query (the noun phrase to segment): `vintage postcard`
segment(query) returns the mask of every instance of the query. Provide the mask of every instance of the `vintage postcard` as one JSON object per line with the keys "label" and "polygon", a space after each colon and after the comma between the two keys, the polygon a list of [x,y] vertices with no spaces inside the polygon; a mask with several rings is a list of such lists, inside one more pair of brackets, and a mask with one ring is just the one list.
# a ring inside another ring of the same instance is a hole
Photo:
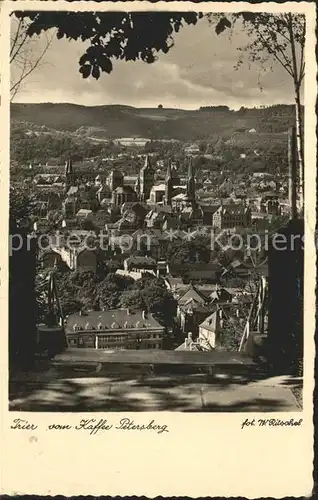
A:
{"label": "vintage postcard", "polygon": [[3,0],[1,6],[1,271],[2,433],[1,490],[2,494],[160,496],[222,496],[261,497],[310,496],[313,486],[313,385],[315,313],[316,100],[317,96],[315,45],[316,10],[314,2],[259,3],[123,2]]}

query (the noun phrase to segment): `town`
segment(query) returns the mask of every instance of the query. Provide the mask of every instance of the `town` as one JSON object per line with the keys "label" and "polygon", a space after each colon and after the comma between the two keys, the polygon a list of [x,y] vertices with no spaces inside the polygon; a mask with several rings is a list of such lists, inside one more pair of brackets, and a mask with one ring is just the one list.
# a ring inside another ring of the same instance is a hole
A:
{"label": "town", "polygon": [[[287,165],[288,134],[284,135],[282,168],[271,168],[262,150],[236,151],[234,162],[241,167],[229,168],[219,148],[205,141],[153,140],[136,137],[111,139],[102,143],[92,140],[90,146],[97,155],[85,158],[72,148],[55,157],[27,160],[25,151],[14,155],[11,166],[11,200],[29,198],[29,213],[19,223],[30,228],[38,243],[36,280],[38,336],[40,349],[57,349],[48,345],[48,332],[59,327],[64,329],[68,347],[110,350],[151,349],[202,351],[238,351],[246,339],[249,313],[258,293],[260,280],[266,286],[268,273],[267,250],[263,244],[265,235],[271,234],[289,219],[291,207],[290,194],[290,177]],[[256,329],[261,337],[267,330],[266,295],[265,291]],[[26,141],[38,143],[46,132],[34,126],[24,137]],[[49,287],[54,289],[56,301],[47,298]],[[258,131],[251,129],[244,132],[246,136],[256,136]]]}

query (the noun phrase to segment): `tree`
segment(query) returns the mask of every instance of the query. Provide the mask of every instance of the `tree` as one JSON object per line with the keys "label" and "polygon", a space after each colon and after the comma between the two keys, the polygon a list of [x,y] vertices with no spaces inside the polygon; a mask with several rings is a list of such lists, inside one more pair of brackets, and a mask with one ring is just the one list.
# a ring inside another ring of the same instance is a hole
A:
{"label": "tree", "polygon": [[15,230],[26,222],[29,223],[29,219],[34,214],[35,206],[35,196],[27,194],[23,189],[16,188],[10,187],[9,208],[9,228],[12,233]]}
{"label": "tree", "polygon": [[23,82],[43,61],[45,55],[53,39],[53,35],[50,36],[45,33],[44,46],[40,51],[36,50],[36,40],[29,37],[29,32],[30,20],[22,18],[17,19],[12,18],[12,31],[10,51],[11,81],[10,89],[11,95],[11,101],[16,96]]}
{"label": "tree", "polygon": [[89,46],[79,60],[80,72],[84,78],[91,77],[99,79],[101,72],[110,73],[113,69],[113,60],[135,61],[139,59],[147,63],[153,63],[157,58],[159,52],[167,53],[174,44],[173,34],[178,32],[184,24],[196,24],[197,20],[202,17],[202,13],[188,12],[64,12],[60,11],[48,12],[16,11],[15,15],[19,19],[30,21],[26,32],[29,37],[57,27],[56,35],[58,39],[65,37],[72,40],[81,40],[85,42],[89,42]]}
{"label": "tree", "polygon": [[108,274],[104,280],[99,283],[96,287],[96,302],[100,308],[109,309],[113,309],[119,307],[122,293],[126,290],[133,287],[134,283],[134,280],[128,277],[121,276],[114,273]]}
{"label": "tree", "polygon": [[[304,55],[305,47],[306,23],[305,15],[301,14],[283,13],[279,14],[263,13],[243,12],[229,16],[220,15],[215,28],[218,34],[233,26],[238,20],[242,21],[250,40],[246,46],[239,49],[240,55],[237,66],[238,68],[243,62],[246,53],[250,62],[258,61],[263,65],[271,60],[279,63],[293,79],[295,102],[295,118],[297,142],[299,198],[299,211],[303,211],[304,181],[304,147],[301,98],[301,88],[305,74],[305,59]],[[215,15],[208,15],[211,23],[215,23]]]}
{"label": "tree", "polygon": [[136,289],[132,289],[134,290],[128,290],[123,292],[120,299],[120,306],[124,308],[128,308],[132,310],[133,311],[140,310],[144,310],[146,306],[145,305],[144,299],[142,294],[140,290]]}
{"label": "tree", "polygon": [[178,265],[196,263],[206,263],[210,261],[210,257],[211,253],[210,248],[210,241],[209,237],[202,235],[198,235],[195,237],[187,241],[185,239],[180,241],[178,240],[173,240],[169,245],[167,251],[167,258],[170,264]]}
{"label": "tree", "polygon": [[152,284],[150,281],[148,286],[143,289],[141,293],[147,310],[155,315],[161,323],[162,322],[165,326],[173,326],[176,313],[176,301],[173,296],[172,293],[165,288],[156,284]]}

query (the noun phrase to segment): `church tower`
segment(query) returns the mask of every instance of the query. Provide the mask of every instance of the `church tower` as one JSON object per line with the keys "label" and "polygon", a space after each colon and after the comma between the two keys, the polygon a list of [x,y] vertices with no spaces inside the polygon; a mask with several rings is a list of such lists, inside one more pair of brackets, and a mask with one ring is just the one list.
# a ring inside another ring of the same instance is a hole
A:
{"label": "church tower", "polygon": [[171,160],[169,158],[168,162],[167,171],[165,181],[165,204],[167,205],[171,205],[171,201],[173,192],[173,180],[171,164]]}
{"label": "church tower", "polygon": [[142,201],[146,201],[149,197],[151,188],[153,187],[154,183],[154,171],[151,165],[150,160],[148,155],[147,155],[145,160],[145,164],[144,165],[140,171],[139,175],[140,195],[141,202]]}
{"label": "church tower", "polygon": [[196,189],[195,184],[195,179],[193,169],[192,159],[189,159],[188,169],[187,188],[187,196],[192,205],[195,205],[196,201],[195,199],[196,197],[196,192],[195,194]]}
{"label": "church tower", "polygon": [[70,159],[66,161],[65,165],[65,169],[66,185],[67,188],[75,184],[75,174],[73,168],[72,160]]}

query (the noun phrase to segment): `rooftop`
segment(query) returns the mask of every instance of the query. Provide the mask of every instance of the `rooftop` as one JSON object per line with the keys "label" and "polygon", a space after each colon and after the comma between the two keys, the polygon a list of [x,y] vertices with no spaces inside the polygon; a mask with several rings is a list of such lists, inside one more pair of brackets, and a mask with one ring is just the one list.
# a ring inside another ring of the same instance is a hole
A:
{"label": "rooftop", "polygon": [[118,194],[125,193],[130,194],[134,193],[134,189],[129,185],[126,185],[121,187],[121,186],[116,188],[114,191],[114,193]]}
{"label": "rooftop", "polygon": [[166,185],[164,184],[157,184],[159,185],[154,185],[151,189],[151,191],[165,191]]}
{"label": "rooftop", "polygon": [[112,309],[114,310],[100,311],[90,311],[82,315],[79,313],[72,314],[67,318],[65,326],[66,332],[73,331],[74,326],[82,329],[91,330],[98,330],[100,324],[104,329],[119,329],[136,328],[141,329],[154,328],[158,329],[163,328],[149,312],[144,319],[143,316],[143,312],[139,311],[131,312],[126,309]]}
{"label": "rooftop", "polygon": [[219,312],[220,311],[216,310],[209,316],[200,324],[200,328],[203,328],[208,330],[214,332],[218,331],[220,326],[220,321]]}
{"label": "rooftop", "polygon": [[197,302],[198,303],[203,304],[207,301],[207,297],[192,284],[189,284],[187,291],[186,289],[180,298],[179,297],[178,303],[181,305],[187,304],[189,300],[193,300]]}

